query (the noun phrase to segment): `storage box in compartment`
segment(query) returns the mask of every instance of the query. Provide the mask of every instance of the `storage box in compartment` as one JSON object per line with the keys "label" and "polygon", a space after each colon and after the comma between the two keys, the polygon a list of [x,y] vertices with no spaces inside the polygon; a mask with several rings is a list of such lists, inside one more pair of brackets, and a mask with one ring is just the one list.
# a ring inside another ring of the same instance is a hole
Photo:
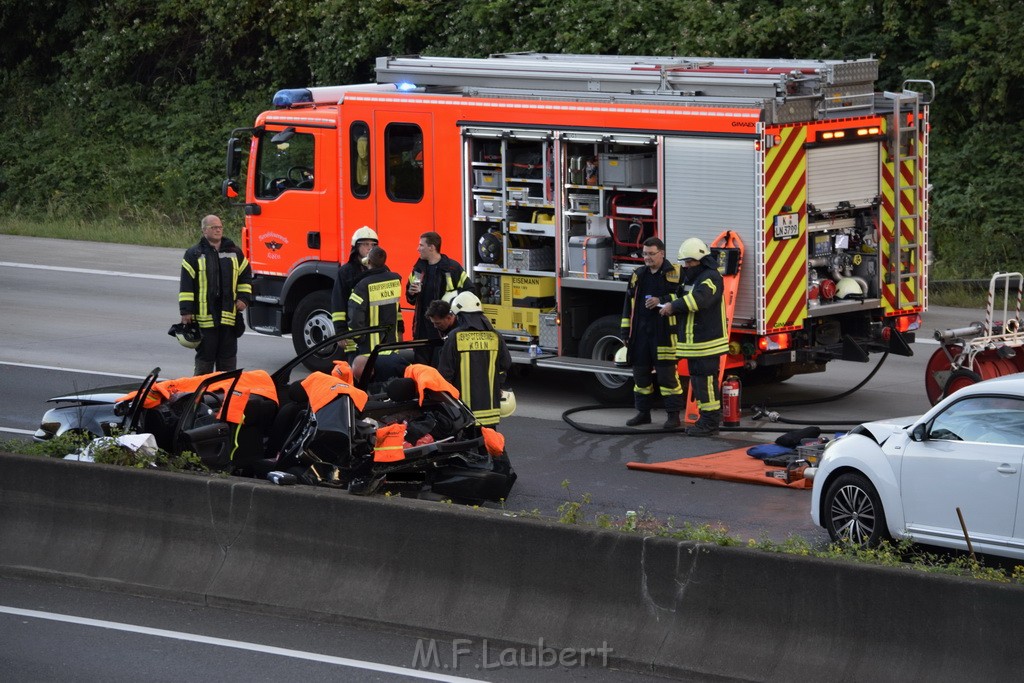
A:
{"label": "storage box in compartment", "polygon": [[502,172],[499,170],[488,170],[474,170],[474,187],[483,188],[500,188],[502,185]]}
{"label": "storage box in compartment", "polygon": [[656,180],[655,158],[652,153],[640,154],[623,154],[601,153],[599,157],[599,181],[601,185],[624,186],[641,186],[654,184]]}
{"label": "storage box in compartment", "polygon": [[538,345],[543,349],[547,351],[556,351],[558,347],[558,336],[557,313],[553,311],[546,313],[541,313],[539,317],[539,336]]}
{"label": "storage box in compartment", "polygon": [[537,187],[534,191],[539,193],[531,195],[529,187],[507,187],[508,200],[532,205],[540,205],[544,204],[544,197],[539,194],[541,188]]}
{"label": "storage box in compartment", "polygon": [[590,213],[595,214],[600,214],[601,210],[599,196],[595,194],[569,194],[568,198],[570,210]]}
{"label": "storage box in compartment", "polygon": [[475,215],[480,216],[487,216],[492,217],[502,215],[503,203],[499,197],[487,197],[477,196],[475,199]]}
{"label": "storage box in compartment", "polygon": [[512,309],[512,329],[518,332],[523,332],[532,337],[537,337],[540,333],[540,316],[544,313],[548,312],[541,309],[533,308],[524,308],[516,307]]}
{"label": "storage box in compartment", "polygon": [[514,235],[522,235],[540,237],[554,237],[555,233],[555,224],[552,222],[539,223],[531,222],[511,221],[509,224],[509,232]]}
{"label": "storage box in compartment", "polygon": [[523,248],[509,248],[505,267],[508,269],[554,271],[554,248],[550,246],[545,247]]}
{"label": "storage box in compartment", "polygon": [[571,276],[595,279],[608,279],[612,263],[612,242],[609,236],[574,236],[569,239],[569,270]]}

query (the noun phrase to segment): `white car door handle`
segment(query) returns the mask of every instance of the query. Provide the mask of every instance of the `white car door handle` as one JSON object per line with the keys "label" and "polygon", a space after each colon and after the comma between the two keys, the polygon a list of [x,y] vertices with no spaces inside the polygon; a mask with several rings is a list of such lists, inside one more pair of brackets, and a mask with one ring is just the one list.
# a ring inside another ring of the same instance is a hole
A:
{"label": "white car door handle", "polygon": [[1013,474],[1017,472],[1017,468],[1010,465],[1006,463],[1004,463],[997,467],[997,471],[1001,473],[1008,474]]}

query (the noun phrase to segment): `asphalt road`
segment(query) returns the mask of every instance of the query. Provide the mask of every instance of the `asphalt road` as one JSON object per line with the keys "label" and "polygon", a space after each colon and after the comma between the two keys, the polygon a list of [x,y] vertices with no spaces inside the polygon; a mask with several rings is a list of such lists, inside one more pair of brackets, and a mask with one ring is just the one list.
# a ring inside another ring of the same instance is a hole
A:
{"label": "asphalt road", "polygon": [[[165,334],[168,326],[177,321],[177,275],[181,255],[178,250],[17,237],[0,235],[0,436],[24,437],[36,428],[47,397],[76,389],[116,384],[160,366],[164,377],[190,375],[193,354]],[[590,498],[583,511],[590,518],[600,513],[622,518],[631,509],[666,521],[719,524],[741,538],[782,540],[793,533],[815,543],[825,540],[824,532],[810,524],[807,491],[724,482],[627,470],[626,462],[656,462],[705,454],[776,438],[776,434],[756,430],[783,426],[744,419],[748,432],[701,440],[644,430],[619,436],[578,432],[560,419],[565,409],[593,403],[581,375],[536,369],[515,375],[512,382],[518,398],[518,413],[501,424],[519,480],[504,507],[511,513],[533,513],[557,517],[560,504]],[[833,363],[825,373],[796,377],[786,383],[746,389],[743,401],[773,406],[792,399],[807,402],[807,406],[781,409],[785,418],[818,423],[924,412],[928,406],[923,387],[923,365],[936,347],[930,340],[932,329],[963,325],[983,317],[979,311],[940,309],[928,312],[914,358],[891,357],[864,389],[841,401],[824,400],[860,382],[875,364]],[[240,340],[239,365],[273,370],[292,356],[291,340],[248,333]],[[620,426],[632,412],[625,409],[605,409],[576,414],[573,419],[600,427]]]}
{"label": "asphalt road", "polygon": [[664,679],[614,668],[614,644],[607,660],[596,651],[606,644],[596,642],[593,655],[580,667],[581,653],[565,653],[562,666],[553,658],[562,653],[540,643],[524,649],[501,643],[385,630],[344,622],[251,613],[202,605],[84,589],[22,579],[0,578],[0,672],[6,681],[45,681],[166,682],[214,680],[225,682],[296,681],[383,682],[420,680],[461,681],[584,680],[598,682],[624,681],[628,683]]}

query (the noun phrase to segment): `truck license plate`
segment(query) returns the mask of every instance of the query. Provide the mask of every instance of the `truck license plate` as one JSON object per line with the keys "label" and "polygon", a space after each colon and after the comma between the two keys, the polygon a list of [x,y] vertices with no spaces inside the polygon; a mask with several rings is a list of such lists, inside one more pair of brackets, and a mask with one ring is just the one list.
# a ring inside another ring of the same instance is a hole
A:
{"label": "truck license plate", "polygon": [[794,213],[775,215],[774,224],[774,240],[786,240],[796,238],[799,233],[799,214]]}

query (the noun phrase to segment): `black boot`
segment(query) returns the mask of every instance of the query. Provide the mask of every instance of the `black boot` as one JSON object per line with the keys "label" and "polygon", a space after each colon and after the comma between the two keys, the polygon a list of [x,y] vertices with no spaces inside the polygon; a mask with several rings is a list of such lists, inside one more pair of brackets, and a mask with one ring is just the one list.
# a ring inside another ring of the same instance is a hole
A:
{"label": "black boot", "polygon": [[689,436],[700,437],[713,436],[718,434],[720,430],[721,414],[721,410],[716,411],[710,411],[706,413],[702,413],[696,424],[688,429],[686,433]]}
{"label": "black boot", "polygon": [[680,419],[678,411],[669,411],[667,414],[667,419],[663,425],[663,429],[678,429],[681,425]]}
{"label": "black boot", "polygon": [[652,421],[650,411],[641,410],[633,417],[626,421],[626,426],[636,426],[646,424],[650,424]]}

